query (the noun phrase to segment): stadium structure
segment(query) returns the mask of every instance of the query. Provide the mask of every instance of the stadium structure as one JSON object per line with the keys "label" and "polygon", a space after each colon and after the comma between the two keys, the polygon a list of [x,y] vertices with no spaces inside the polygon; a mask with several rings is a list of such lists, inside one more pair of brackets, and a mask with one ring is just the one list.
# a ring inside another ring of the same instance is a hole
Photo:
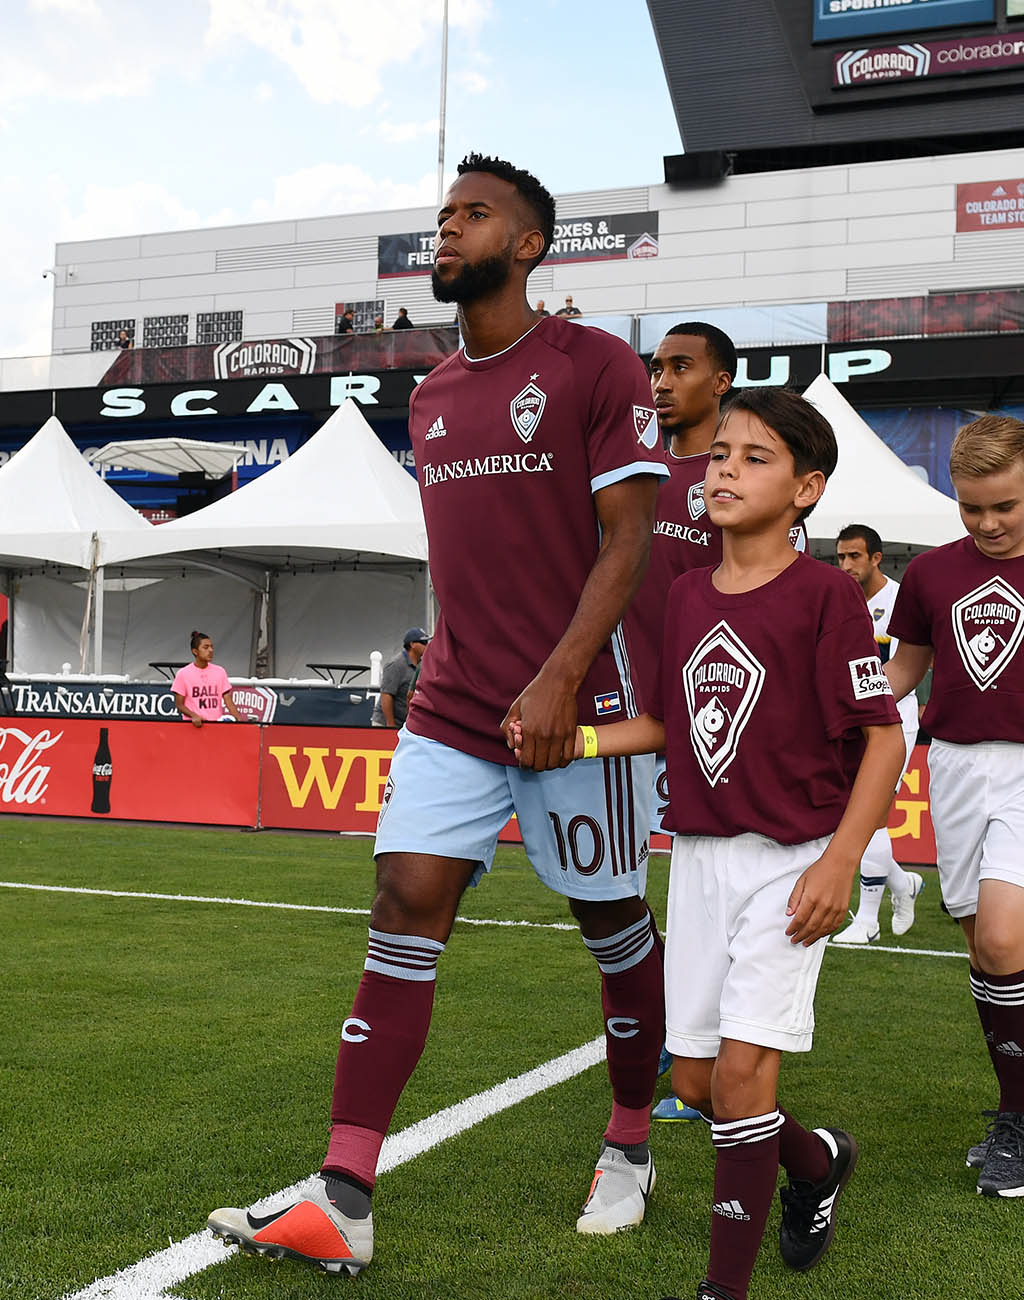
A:
{"label": "stadium structure", "polygon": [[[1013,0],[908,0],[899,6],[844,5],[838,0],[650,0],[649,7],[685,152],[665,158],[664,176],[646,185],[557,195],[558,227],[554,250],[531,278],[530,295],[555,311],[571,293],[584,324],[610,329],[647,355],[670,324],[699,316],[721,326],[737,341],[741,358],[737,384],[808,383],[823,369],[900,457],[948,492],[945,465],[952,433],[975,410],[1024,411],[1024,133],[1018,108],[1024,83],[1024,6]],[[450,309],[434,303],[428,282],[434,210],[419,208],[64,243],[55,250],[51,357],[0,361],[0,458],[6,459],[54,412],[86,455],[110,441],[179,435],[245,446],[238,482],[288,458],[348,395],[354,398],[394,457],[413,470],[405,422],[409,392],[432,365],[459,345]],[[210,500],[209,486],[115,468],[107,477],[132,504],[165,518]],[[390,324],[403,306],[417,329],[374,334],[374,315]],[[337,333],[347,306],[354,308],[355,333]],[[134,347],[116,346],[122,330]]]}

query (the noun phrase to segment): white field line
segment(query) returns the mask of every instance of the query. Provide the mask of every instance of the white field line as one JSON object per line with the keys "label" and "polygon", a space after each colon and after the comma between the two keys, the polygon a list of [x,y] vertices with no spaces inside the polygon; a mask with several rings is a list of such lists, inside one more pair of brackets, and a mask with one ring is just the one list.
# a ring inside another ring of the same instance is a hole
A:
{"label": "white field line", "polygon": [[[298,904],[227,897],[177,895],[136,891],[123,891],[78,887],[70,887],[6,881],[0,881],[0,887],[5,888],[120,898],[227,905],[246,907],[361,916],[370,916],[370,909]],[[541,923],[522,920],[483,919],[457,916],[457,923],[474,926],[547,929],[576,932],[579,926],[569,923]]]}
{"label": "white field line", "polygon": [[829,942],[829,951],[860,951],[869,950],[878,952],[949,958],[966,958],[970,955],[965,951],[932,950],[879,945],[878,943],[871,943],[866,945],[846,944],[837,944]]}
{"label": "white field line", "polygon": [[[571,1079],[605,1058],[605,1041],[603,1035],[544,1064],[446,1108],[385,1139],[378,1165],[378,1173],[388,1172],[491,1117],[547,1089]],[[237,1247],[227,1247],[205,1230],[192,1235],[78,1291],[66,1295],[62,1300],[163,1300],[167,1289],[237,1252]],[[251,1208],[261,1214],[305,1194],[316,1175],[263,1198]]]}
{"label": "white field line", "polygon": [[[178,895],[136,891],[122,891],[36,884],[32,883],[0,881],[0,888],[18,889],[108,897],[164,901],[229,905],[245,907],[363,916],[370,916],[369,909],[299,904],[225,897]],[[575,932],[579,927],[570,923],[544,923],[516,920],[473,918],[457,916],[457,923],[466,925],[505,928],[528,928]],[[854,950],[949,958],[966,958],[969,954],[961,951],[931,950],[880,945],[873,943],[868,945],[851,945],[829,944],[830,950]]]}

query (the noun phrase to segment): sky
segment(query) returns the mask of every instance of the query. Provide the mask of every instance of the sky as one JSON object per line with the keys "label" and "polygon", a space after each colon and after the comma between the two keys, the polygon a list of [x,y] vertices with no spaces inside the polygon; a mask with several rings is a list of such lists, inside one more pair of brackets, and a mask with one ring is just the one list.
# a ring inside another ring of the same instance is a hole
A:
{"label": "sky", "polygon": [[[49,353],[53,279],[44,276],[58,242],[207,226],[434,204],[436,196],[442,0],[136,0],[5,0],[0,55],[0,357]],[[504,156],[536,173],[553,193],[661,182],[663,155],[682,151],[645,0],[450,0],[445,172],[470,150]]]}

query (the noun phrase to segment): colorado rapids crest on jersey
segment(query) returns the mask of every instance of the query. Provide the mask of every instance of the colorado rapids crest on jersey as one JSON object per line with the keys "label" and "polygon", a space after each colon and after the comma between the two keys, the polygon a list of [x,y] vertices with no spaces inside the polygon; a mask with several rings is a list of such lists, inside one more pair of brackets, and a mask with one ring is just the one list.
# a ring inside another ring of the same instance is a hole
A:
{"label": "colorado rapids crest on jersey", "polygon": [[683,683],[690,720],[690,735],[695,755],[709,784],[715,787],[736,756],[744,729],[760,694],[765,678],[765,669],[723,619],[699,643],[682,670]]}
{"label": "colorado rapids crest on jersey", "polygon": [[1016,653],[1024,636],[1024,602],[1019,593],[996,575],[953,604],[951,611],[955,642],[965,669],[980,690],[984,691],[994,684]]}

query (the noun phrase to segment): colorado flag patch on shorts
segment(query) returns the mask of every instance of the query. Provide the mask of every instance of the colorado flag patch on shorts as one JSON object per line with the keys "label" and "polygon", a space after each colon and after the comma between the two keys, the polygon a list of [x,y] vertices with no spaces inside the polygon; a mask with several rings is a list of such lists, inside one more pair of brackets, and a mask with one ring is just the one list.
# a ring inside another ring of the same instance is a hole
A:
{"label": "colorado flag patch on shorts", "polygon": [[620,693],[616,691],[597,695],[594,698],[595,708],[596,712],[599,716],[618,711],[621,711],[621,707]]}

